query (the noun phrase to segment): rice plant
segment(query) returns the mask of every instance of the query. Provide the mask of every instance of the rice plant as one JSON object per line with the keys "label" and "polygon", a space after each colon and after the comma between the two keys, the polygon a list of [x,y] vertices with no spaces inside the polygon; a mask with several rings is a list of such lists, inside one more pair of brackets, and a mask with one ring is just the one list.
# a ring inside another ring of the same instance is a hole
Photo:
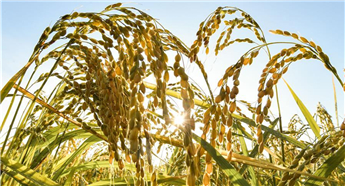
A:
{"label": "rice plant", "polygon": [[[297,114],[286,124],[289,130],[283,131],[281,118],[270,117],[271,105],[276,100],[277,85],[291,66],[303,59],[317,59],[335,78],[334,86],[345,86],[329,59],[320,46],[302,36],[286,31],[271,29],[271,33],[293,38],[294,42],[267,42],[263,31],[253,17],[237,7],[219,7],[201,23],[192,46],[187,45],[148,14],[134,7],[126,7],[118,3],[107,6],[103,11],[96,13],[74,12],[63,16],[51,27],[47,27],[39,39],[27,64],[14,75],[1,90],[1,103],[6,99],[11,100],[1,126],[9,125],[9,129],[1,146],[1,185],[8,185],[287,185],[345,185],[344,151],[345,121],[336,128],[326,109],[319,104],[314,117],[306,108],[292,88],[285,82],[307,121],[303,123]],[[208,73],[201,59],[203,55],[219,54],[226,48],[243,42],[253,44],[235,63],[228,66],[219,82],[208,82]],[[257,89],[257,100],[254,104],[238,99],[241,71],[253,63],[265,63]],[[184,66],[185,62],[196,66],[202,74],[207,87],[206,92],[193,81]],[[248,30],[253,33],[245,38],[232,38],[233,30]],[[159,165],[153,164],[162,149],[170,155]],[[51,69],[41,74],[38,79],[33,79],[42,64],[50,63]],[[270,46],[290,46],[275,54],[271,54]],[[316,140],[301,141],[310,128]],[[268,61],[256,61],[258,55],[265,55],[267,51]],[[219,92],[212,91],[210,84],[218,84]],[[211,38],[217,41],[215,46],[210,46]],[[54,85],[52,89],[46,88],[47,84]]]}

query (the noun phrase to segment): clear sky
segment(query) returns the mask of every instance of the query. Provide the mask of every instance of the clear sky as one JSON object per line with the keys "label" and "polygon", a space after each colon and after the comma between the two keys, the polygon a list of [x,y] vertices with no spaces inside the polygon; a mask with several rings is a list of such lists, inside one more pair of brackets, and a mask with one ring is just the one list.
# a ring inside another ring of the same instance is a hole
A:
{"label": "clear sky", "polygon": [[[263,2],[257,3],[247,2],[133,2],[124,4],[123,6],[133,6],[146,12],[159,20],[162,25],[190,46],[195,39],[195,34],[201,21],[219,6],[234,6],[240,8],[250,14],[259,24],[264,31],[267,41],[292,41],[286,37],[269,34],[268,30],[275,29],[286,30],[297,33],[313,41],[322,47],[324,52],[329,56],[331,62],[336,68],[340,76],[343,77],[344,59],[344,2]],[[81,12],[91,11],[96,12],[103,10],[106,6],[115,2],[2,2],[2,49],[2,76],[2,87],[27,61],[33,49],[44,29],[49,25],[53,25],[60,16],[76,11]],[[310,111],[314,114],[318,102],[325,106],[329,113],[334,117],[334,100],[331,73],[326,70],[320,61],[302,61],[292,65],[284,78],[291,86]],[[209,73],[211,85],[214,90],[218,81],[227,67],[235,62],[244,50],[240,47],[233,47],[218,57],[205,59],[205,66]],[[240,89],[241,98],[255,103],[257,93],[258,81],[261,71],[267,60],[267,56],[263,55],[255,63],[259,64],[249,68],[241,77],[242,83]],[[296,113],[305,121],[302,115],[282,80],[278,85],[280,102],[285,123]],[[344,96],[340,84],[336,82],[340,122],[344,117]],[[186,71],[192,74],[198,71],[196,67],[191,67]],[[281,50],[284,46],[272,47],[273,53]]]}

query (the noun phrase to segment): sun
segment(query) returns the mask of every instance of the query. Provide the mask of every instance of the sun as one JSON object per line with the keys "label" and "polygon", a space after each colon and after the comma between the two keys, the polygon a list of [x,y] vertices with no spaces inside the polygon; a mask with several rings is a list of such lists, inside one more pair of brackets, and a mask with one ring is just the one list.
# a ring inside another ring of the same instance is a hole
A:
{"label": "sun", "polygon": [[183,124],[185,121],[184,116],[180,114],[174,117],[174,124],[179,126],[183,125]]}

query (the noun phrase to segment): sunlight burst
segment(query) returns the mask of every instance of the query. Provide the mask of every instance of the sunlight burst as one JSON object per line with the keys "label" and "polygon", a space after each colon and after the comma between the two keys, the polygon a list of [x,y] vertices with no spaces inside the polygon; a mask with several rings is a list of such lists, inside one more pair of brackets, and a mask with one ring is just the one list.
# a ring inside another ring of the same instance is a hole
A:
{"label": "sunlight burst", "polygon": [[183,125],[183,124],[185,121],[184,116],[182,115],[177,115],[174,119],[174,124],[179,125]]}

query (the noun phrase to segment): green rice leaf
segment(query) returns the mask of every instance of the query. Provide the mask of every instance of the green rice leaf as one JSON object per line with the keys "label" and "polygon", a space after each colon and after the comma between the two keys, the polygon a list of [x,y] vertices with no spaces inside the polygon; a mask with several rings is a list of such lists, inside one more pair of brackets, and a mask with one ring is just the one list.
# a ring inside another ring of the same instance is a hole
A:
{"label": "green rice leaf", "polygon": [[[249,155],[246,143],[243,137],[242,135],[241,137],[242,131],[239,129],[237,130],[240,135],[239,138],[242,150],[244,155],[247,156]],[[248,169],[249,174],[251,179],[250,180],[251,184],[254,185],[258,185],[258,181],[254,170],[252,166],[249,166]]]}
{"label": "green rice leaf", "polygon": [[76,169],[73,167],[67,177],[67,179],[64,185],[67,186],[72,185],[73,178],[74,172],[75,174]]}
{"label": "green rice leaf", "polygon": [[[318,169],[313,175],[327,178],[338,165],[343,161],[344,161],[345,155],[345,146],[342,146],[339,150],[326,160],[321,167],[318,168]],[[305,184],[307,186],[318,186],[322,184],[323,182],[322,180],[318,180],[314,178],[309,178]]]}
{"label": "green rice leaf", "polygon": [[4,99],[8,94],[20,76],[21,76],[25,73],[27,69],[25,68],[23,68],[15,74],[6,84],[1,90],[0,102],[1,104]]}
{"label": "green rice leaf", "polygon": [[[5,174],[9,175],[10,178],[12,178],[22,185],[25,186],[36,186],[36,184],[35,184],[23,176],[18,173],[17,173],[14,171],[7,169],[5,169],[3,170]],[[6,181],[10,181],[5,179],[7,178],[4,178],[3,181],[3,183],[6,183]],[[6,184],[2,184],[4,185]]]}
{"label": "green rice leaf", "polygon": [[[62,172],[61,177],[66,175],[74,169],[76,171],[74,172],[82,171],[99,168],[109,168],[110,166],[109,161],[91,161],[93,162],[89,162],[75,166],[71,168],[65,169],[63,173]],[[129,170],[136,171],[136,168],[134,164],[125,164],[125,169]],[[114,162],[114,166],[116,167],[118,166],[117,162]]]}
{"label": "green rice leaf", "polygon": [[83,144],[69,157],[68,158],[64,163],[63,161],[63,165],[58,169],[54,175],[53,180],[57,180],[60,176],[61,174],[67,166],[68,165],[79,155],[92,145],[97,142],[101,141],[101,139],[96,136],[92,136],[83,142]]}
{"label": "green rice leaf", "polygon": [[[51,143],[49,143],[50,141],[50,139],[47,140],[48,143],[44,143],[42,144],[44,149],[43,150],[41,149],[38,154],[34,159],[31,165],[32,170],[33,169],[41,163],[59,144],[71,139],[77,139],[90,137],[92,134],[86,132],[82,129],[80,130],[75,130],[65,134],[66,135],[61,136],[57,138],[54,135],[55,140],[51,141]],[[38,145],[39,148],[42,145]]]}
{"label": "green rice leaf", "polygon": [[[281,133],[280,132],[275,130],[272,128],[263,125],[261,126],[263,131],[268,132],[267,135],[270,134],[278,138],[280,138],[284,140],[288,141],[298,147],[302,148],[306,148],[307,146],[303,143],[299,141],[294,138]],[[233,117],[253,127],[256,127],[256,123],[252,120],[248,118],[246,118],[242,116],[234,114],[232,114]]]}
{"label": "green rice leaf", "polygon": [[193,133],[192,135],[194,140],[198,142],[212,157],[216,162],[222,170],[230,179],[232,184],[235,185],[244,186],[248,186],[250,185],[241,175],[222,155],[214,148],[207,142],[200,137]]}
{"label": "green rice leaf", "polygon": [[313,117],[303,103],[295,93],[286,81],[284,79],[284,81],[289,89],[292,95],[300,109],[308,123],[315,135],[319,140],[320,138],[320,129]]}
{"label": "green rice leaf", "polygon": [[14,172],[11,173],[17,173],[29,180],[37,184],[37,185],[56,186],[60,185],[59,184],[50,179],[45,176],[38,173],[31,169],[26,166],[25,166],[20,163],[10,159],[6,157],[1,157],[1,163],[9,168]]}
{"label": "green rice leaf", "polygon": [[[100,181],[89,184],[88,186],[108,186],[112,183],[115,183],[116,186],[134,186],[134,181],[132,177],[128,177],[130,178],[126,178],[126,180],[123,178],[115,178],[111,180],[109,179],[100,180]],[[168,176],[159,175],[157,179],[158,184],[175,185],[185,185],[185,180],[180,177]],[[152,184],[151,183],[151,181],[147,181],[148,185]],[[150,177],[148,177],[147,180],[150,180]]]}

